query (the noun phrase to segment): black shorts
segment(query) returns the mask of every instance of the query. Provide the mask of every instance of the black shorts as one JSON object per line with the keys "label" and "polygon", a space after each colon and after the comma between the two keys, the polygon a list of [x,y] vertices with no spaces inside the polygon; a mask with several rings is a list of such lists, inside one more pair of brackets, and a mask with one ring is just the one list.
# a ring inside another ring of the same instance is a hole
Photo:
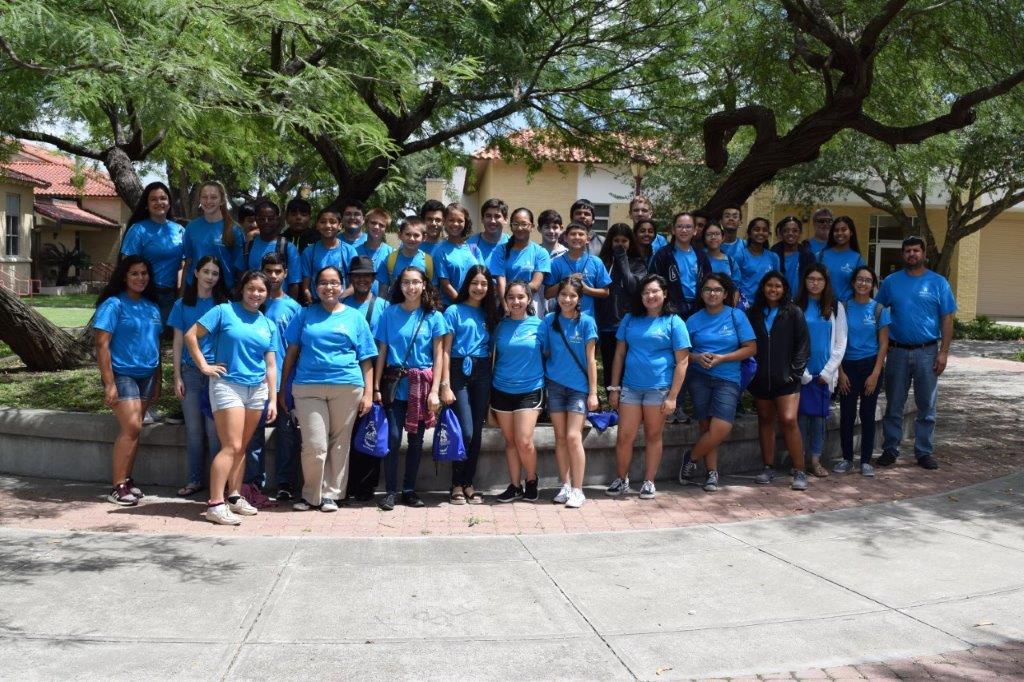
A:
{"label": "black shorts", "polygon": [[770,400],[801,392],[801,384],[798,380],[787,384],[773,384],[769,390],[767,386],[762,386],[755,380],[748,386],[748,390],[755,399]]}
{"label": "black shorts", "polygon": [[537,389],[533,391],[519,394],[507,393],[492,387],[490,399],[490,408],[497,412],[509,413],[522,410],[540,410],[543,402],[543,389]]}

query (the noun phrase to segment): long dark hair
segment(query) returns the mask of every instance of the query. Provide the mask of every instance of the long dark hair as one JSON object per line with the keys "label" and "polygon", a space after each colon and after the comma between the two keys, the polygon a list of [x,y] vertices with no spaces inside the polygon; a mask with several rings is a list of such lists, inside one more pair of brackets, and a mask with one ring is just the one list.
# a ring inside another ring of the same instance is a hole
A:
{"label": "long dark hair", "polygon": [[127,222],[128,230],[136,223],[146,220],[150,217],[148,206],[149,195],[154,191],[158,189],[164,191],[169,200],[169,207],[166,215],[166,219],[169,223],[174,221],[173,208],[170,201],[172,196],[169,188],[164,182],[156,181],[146,185]]}
{"label": "long dark hair", "polygon": [[[582,283],[571,278],[564,278],[558,283],[555,297],[556,299],[565,288],[572,288],[576,291],[578,298],[575,310],[577,318],[581,315],[581,309],[580,302],[583,296],[583,290]],[[553,328],[557,331],[561,331],[561,327],[560,318],[562,315],[561,305],[557,305],[557,309],[553,313],[554,316],[552,324]]]}
{"label": "long dark hair", "polygon": [[608,228],[603,245],[599,253],[599,257],[607,269],[611,267],[613,256],[613,239],[617,236],[624,236],[628,238],[629,242],[627,249],[627,258],[641,258],[634,230],[624,223],[615,223]]}
{"label": "long dark hair", "polygon": [[723,305],[727,307],[734,307],[737,289],[736,285],[731,276],[725,273],[713,272],[708,272],[702,279],[697,287],[696,310],[702,310],[707,308],[703,298],[703,291],[708,281],[713,280],[717,281],[724,289],[723,300]]}
{"label": "long dark hair", "polygon": [[[518,207],[510,215],[510,221],[517,213],[524,212],[529,216],[529,220],[532,226],[534,223],[534,216],[531,210],[525,207]],[[509,257],[515,241],[514,233],[507,241],[504,246],[504,254],[506,259]],[[528,247],[531,240],[528,234],[526,241]],[[501,208],[496,205],[491,208]],[[501,201],[499,200],[491,200],[494,201]]]}
{"label": "long dark hair", "polygon": [[499,301],[496,288],[492,280],[490,271],[484,266],[479,264],[473,264],[468,270],[454,302],[456,304],[465,303],[470,298],[470,283],[477,275],[483,275],[487,281],[487,292],[479,305],[484,315],[485,326],[489,332],[494,330],[502,317],[502,311]]}
{"label": "long dark hair", "polygon": [[225,282],[225,269],[215,256],[207,255],[198,260],[194,268],[193,279],[191,283],[185,285],[182,295],[183,304],[192,307],[197,304],[198,296],[198,271],[207,264],[212,263],[218,267],[219,271],[218,279],[211,290],[211,296],[216,304],[225,303],[230,297]]}
{"label": "long dark hair", "polygon": [[868,265],[860,265],[855,268],[850,278],[850,285],[853,287],[858,274],[862,271],[867,271],[871,275],[872,283],[871,296],[873,296],[879,285],[877,273],[875,273]]}
{"label": "long dark hair", "polygon": [[795,302],[803,311],[807,311],[809,298],[806,287],[806,279],[809,274],[816,272],[824,276],[825,284],[818,303],[822,319],[831,319],[835,308],[835,297],[828,270],[822,263],[814,263],[801,274],[800,285]]}
{"label": "long dark hair", "polygon": [[668,287],[667,282],[664,277],[653,273],[645,276],[640,280],[631,300],[631,312],[633,317],[640,318],[647,316],[647,311],[643,303],[643,291],[647,285],[653,282],[658,284],[665,294],[664,302],[659,316],[675,314],[676,310],[668,294]]}
{"label": "long dark hair", "polygon": [[532,291],[529,284],[523,280],[513,280],[512,282],[508,283],[505,289],[505,297],[507,298],[509,292],[512,288],[517,286],[523,288],[527,294],[528,300],[526,315],[527,317],[535,315],[535,308],[532,301]]}
{"label": "long dark hair", "polygon": [[106,299],[120,295],[127,289],[126,280],[129,269],[133,266],[140,263],[144,264],[149,274],[149,280],[146,287],[141,294],[142,297],[156,304],[158,299],[152,267],[149,261],[140,255],[125,255],[119,261],[113,271],[108,282],[97,299],[95,305],[97,309]]}
{"label": "long dark hair", "polygon": [[783,288],[783,295],[779,305],[779,311],[792,304],[792,292],[787,278],[780,272],[776,270],[771,270],[765,274],[759,282],[752,307],[752,309],[761,312],[768,309],[768,303],[764,292],[764,288],[767,282],[773,278],[779,280]]}
{"label": "long dark hair", "polygon": [[409,266],[402,269],[399,273],[392,291],[391,302],[397,304],[405,303],[405,297],[401,287],[401,280],[405,273],[410,272],[415,272],[424,280],[424,289],[421,298],[420,308],[427,314],[440,309],[440,304],[439,295],[437,290],[426,275],[420,268],[413,266]]}
{"label": "long dark hair", "polygon": [[[444,212],[443,214],[446,221],[450,212],[457,211],[463,214],[465,221],[464,230],[461,236],[462,241],[466,241],[473,233],[473,223],[471,215],[468,209],[463,205],[457,202],[453,202],[444,207]],[[447,231],[445,227],[445,233],[447,236]]]}
{"label": "long dark hair", "polygon": [[846,224],[851,232],[851,236],[849,242],[849,248],[861,255],[857,233],[853,220],[848,216],[844,216],[835,217],[829,231],[828,239],[826,248],[832,248],[836,245],[834,234],[836,224],[841,222]]}

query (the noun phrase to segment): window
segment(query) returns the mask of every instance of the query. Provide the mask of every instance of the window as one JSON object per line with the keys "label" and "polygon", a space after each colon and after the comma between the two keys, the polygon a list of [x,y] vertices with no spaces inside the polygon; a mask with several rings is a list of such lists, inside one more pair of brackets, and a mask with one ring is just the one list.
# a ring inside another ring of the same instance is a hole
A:
{"label": "window", "polygon": [[21,209],[21,200],[20,195],[14,194],[7,194],[6,198],[5,237],[5,248],[4,253],[8,256],[20,256]]}
{"label": "window", "polygon": [[[902,229],[899,223],[893,216],[886,214],[875,214],[870,216],[870,240],[872,244],[881,241],[891,240],[898,241],[902,241],[903,237]],[[916,215],[910,218],[911,225],[916,227],[917,221]]]}
{"label": "window", "polygon": [[595,232],[603,234],[606,233],[609,227],[610,209],[610,204],[594,204],[594,223],[592,229]]}
{"label": "window", "polygon": [[[902,267],[901,244],[903,237],[902,228],[895,218],[887,214],[876,214],[870,216],[870,239],[867,256],[868,265],[875,271],[879,278],[883,278]],[[909,218],[912,226],[916,227],[917,218],[913,216]]]}

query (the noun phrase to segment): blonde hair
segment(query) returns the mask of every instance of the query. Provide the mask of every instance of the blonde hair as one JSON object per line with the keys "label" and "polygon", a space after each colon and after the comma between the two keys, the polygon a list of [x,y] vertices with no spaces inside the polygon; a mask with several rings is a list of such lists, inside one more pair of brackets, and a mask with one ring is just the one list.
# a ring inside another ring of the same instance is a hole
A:
{"label": "blonde hair", "polygon": [[235,236],[234,232],[235,222],[229,207],[227,199],[227,193],[225,187],[221,182],[214,180],[203,181],[197,191],[197,195],[201,193],[204,188],[209,187],[213,187],[217,189],[220,194],[221,200],[221,211],[224,224],[222,235],[222,241],[224,245],[230,248],[235,246]]}

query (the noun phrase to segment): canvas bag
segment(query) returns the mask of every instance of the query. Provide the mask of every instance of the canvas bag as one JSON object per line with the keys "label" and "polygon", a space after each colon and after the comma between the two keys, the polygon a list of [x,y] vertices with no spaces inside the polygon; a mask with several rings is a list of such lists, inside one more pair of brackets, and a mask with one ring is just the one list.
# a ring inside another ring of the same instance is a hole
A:
{"label": "canvas bag", "polygon": [[384,407],[377,403],[373,403],[368,413],[358,419],[353,440],[353,448],[358,452],[371,457],[384,458],[388,453],[388,437],[389,425]]}
{"label": "canvas bag", "polygon": [[435,462],[456,461],[465,461],[467,457],[461,426],[453,409],[449,407],[444,407],[441,412],[434,430],[433,449],[433,458]]}

